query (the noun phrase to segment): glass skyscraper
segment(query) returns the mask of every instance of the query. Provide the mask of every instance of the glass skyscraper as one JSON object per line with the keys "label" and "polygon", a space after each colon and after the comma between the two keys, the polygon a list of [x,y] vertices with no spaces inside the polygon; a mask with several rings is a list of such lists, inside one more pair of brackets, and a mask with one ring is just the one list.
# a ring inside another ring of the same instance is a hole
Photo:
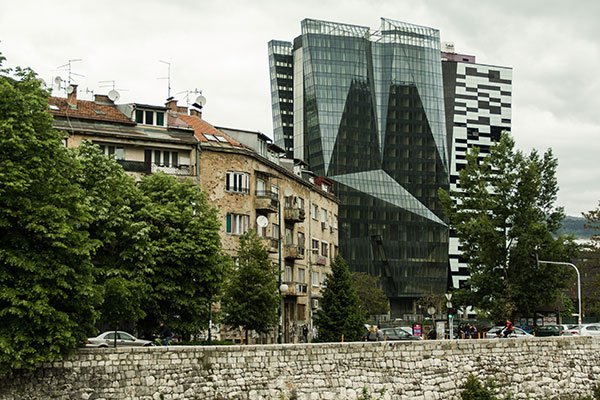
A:
{"label": "glass skyscraper", "polygon": [[[270,41],[269,48],[275,141],[293,149],[293,156],[309,164],[312,171],[336,182],[336,193],[340,199],[340,252],[353,270],[380,276],[392,308],[392,317],[402,317],[415,311],[415,300],[431,293],[445,293],[448,282],[448,228],[443,220],[437,190],[449,186],[448,144],[445,121],[439,32],[434,29],[382,18],[379,30],[373,32],[367,27],[307,19],[301,22],[301,35],[292,42]],[[288,116],[290,86],[292,94],[293,127],[283,119]],[[288,131],[282,128],[293,128],[292,140]]]}

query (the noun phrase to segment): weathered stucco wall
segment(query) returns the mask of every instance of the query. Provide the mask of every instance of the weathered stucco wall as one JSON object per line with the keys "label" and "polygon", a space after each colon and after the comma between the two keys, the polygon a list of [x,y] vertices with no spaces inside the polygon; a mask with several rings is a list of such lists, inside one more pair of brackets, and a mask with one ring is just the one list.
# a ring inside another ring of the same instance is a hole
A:
{"label": "weathered stucco wall", "polygon": [[590,394],[600,378],[600,338],[584,337],[565,338],[537,338],[529,340],[483,340],[317,344],[207,347],[162,347],[131,349],[84,349],[71,359],[45,366],[32,374],[15,374],[0,380],[0,399],[148,399],[355,399],[368,393],[367,399],[459,399],[462,385],[469,374],[474,374],[481,379],[492,378],[506,393],[511,392],[515,398],[548,399],[575,399]]}

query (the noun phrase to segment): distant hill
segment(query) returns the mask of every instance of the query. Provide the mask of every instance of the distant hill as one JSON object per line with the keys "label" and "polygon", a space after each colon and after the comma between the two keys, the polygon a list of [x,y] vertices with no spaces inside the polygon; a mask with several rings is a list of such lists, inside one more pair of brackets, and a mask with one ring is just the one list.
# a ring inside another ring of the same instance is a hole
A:
{"label": "distant hill", "polygon": [[597,233],[590,229],[586,229],[584,226],[586,220],[582,217],[566,216],[562,223],[561,227],[557,233],[560,234],[568,234],[572,235],[577,239],[589,239],[593,234]]}

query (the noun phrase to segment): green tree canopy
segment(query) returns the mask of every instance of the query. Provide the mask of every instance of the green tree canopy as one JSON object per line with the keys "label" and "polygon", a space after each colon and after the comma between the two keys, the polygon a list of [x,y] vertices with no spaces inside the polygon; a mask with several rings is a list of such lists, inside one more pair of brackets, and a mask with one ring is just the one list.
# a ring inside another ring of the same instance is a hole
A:
{"label": "green tree canopy", "polygon": [[260,333],[266,333],[277,324],[277,311],[279,304],[279,299],[276,274],[272,263],[268,257],[268,252],[257,235],[252,230],[240,237],[237,266],[233,268],[227,281],[222,302],[223,321],[230,326],[236,327],[240,326],[244,328],[247,343],[249,331],[253,330]]}
{"label": "green tree canopy", "polygon": [[331,265],[332,272],[327,277],[325,281],[325,288],[320,303],[322,308],[315,314],[315,324],[318,329],[318,335],[317,340],[321,342],[334,342],[341,341],[343,336],[345,341],[357,341],[361,339],[365,330],[364,325],[366,321],[366,317],[356,290],[352,276],[345,261],[341,256],[337,256]]}
{"label": "green tree canopy", "polygon": [[515,144],[510,135],[504,134],[498,144],[492,147],[489,157],[482,157],[477,148],[468,154],[466,167],[460,173],[459,179],[461,191],[450,193],[440,189],[439,194],[451,226],[457,232],[470,272],[469,286],[467,294],[472,305],[489,313],[490,318],[501,319],[517,315],[531,315],[544,306],[553,305],[560,299],[571,272],[562,266],[543,264],[538,265],[537,260],[565,261],[575,254],[575,244],[567,237],[553,237],[564,217],[563,209],[554,205],[558,190],[556,175],[557,162],[550,149],[541,156],[536,150],[527,155],[515,149]]}
{"label": "green tree canopy", "polygon": [[375,276],[361,272],[353,272],[352,275],[357,294],[361,302],[361,307],[367,317],[385,314],[389,313],[389,301],[383,290],[381,289],[379,279]]}
{"label": "green tree canopy", "polygon": [[[17,68],[15,72],[5,69],[0,69],[0,372],[15,368],[32,368],[38,362],[54,360],[74,350],[92,330],[97,314],[94,307],[99,301],[98,291],[94,284],[93,268],[89,257],[96,244],[90,240],[87,229],[92,219],[85,191],[75,183],[81,167],[69,154],[63,143],[64,135],[52,128],[52,118],[48,111],[48,93],[40,87],[40,82],[31,70]],[[4,59],[0,54],[0,67]]]}
{"label": "green tree canopy", "polygon": [[591,316],[589,315],[600,316],[600,202],[596,209],[583,214],[586,221],[584,226],[592,232],[591,242],[581,247],[580,260],[578,266],[584,279],[582,281],[582,305],[585,311],[584,315]]}
{"label": "green tree canopy", "polygon": [[[150,225],[141,218],[141,210],[145,207],[144,199],[133,178],[126,174],[122,167],[115,160],[102,154],[98,147],[88,142],[84,142],[72,152],[82,166],[78,184],[85,190],[88,198],[87,202],[94,211],[92,220],[88,229],[91,239],[96,242],[97,247],[92,256],[96,274],[96,282],[104,288],[105,299],[101,309],[100,323],[109,325],[113,329],[126,326],[133,328],[138,319],[145,316],[140,300],[150,293],[149,277],[154,264],[153,249],[150,239]],[[116,297],[121,298],[121,304],[117,301]]]}
{"label": "green tree canopy", "polygon": [[222,251],[219,233],[220,224],[217,217],[217,211],[209,205],[204,194],[192,180],[180,180],[162,173],[156,173],[143,178],[139,186],[144,196],[144,207],[141,212],[143,220],[150,226],[149,234],[153,249],[154,265],[147,281],[153,290],[145,303],[146,318],[144,322],[145,331],[150,331],[156,328],[160,320],[165,321],[173,330],[186,338],[208,326],[208,313],[210,301],[220,293],[225,271],[228,261]]}

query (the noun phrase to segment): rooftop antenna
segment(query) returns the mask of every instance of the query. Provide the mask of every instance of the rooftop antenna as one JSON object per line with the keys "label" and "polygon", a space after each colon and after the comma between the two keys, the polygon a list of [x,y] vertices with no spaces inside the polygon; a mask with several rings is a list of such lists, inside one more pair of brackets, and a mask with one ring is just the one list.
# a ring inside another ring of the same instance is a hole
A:
{"label": "rooftop antenna", "polygon": [[[186,103],[188,107],[191,105],[190,95],[200,95],[202,94],[202,90],[200,90],[196,88],[197,89],[183,91],[175,94],[178,95],[184,93],[185,93],[185,97]],[[195,99],[198,100],[198,98]]]}
{"label": "rooftop antenna", "polygon": [[[103,88],[104,87],[111,87],[111,89],[107,94],[108,98],[112,101],[115,102],[119,100],[120,98],[120,93],[117,91],[116,86],[116,81],[114,80],[108,80],[104,81],[99,81],[99,87]],[[126,89],[117,89],[120,91],[126,91]]]}
{"label": "rooftop antenna", "polygon": [[158,61],[160,62],[168,65],[168,76],[166,77],[156,78],[159,79],[167,79],[168,81],[168,94],[167,98],[170,99],[171,97],[171,76],[170,71],[171,67],[171,63],[166,61],[160,60]]}
{"label": "rooftop antenna", "polygon": [[70,85],[73,80],[73,76],[78,76],[83,77],[84,75],[79,74],[72,71],[72,63],[82,61],[82,59],[69,59],[67,63],[56,68],[58,69],[62,69],[67,68],[68,74],[67,85]]}

